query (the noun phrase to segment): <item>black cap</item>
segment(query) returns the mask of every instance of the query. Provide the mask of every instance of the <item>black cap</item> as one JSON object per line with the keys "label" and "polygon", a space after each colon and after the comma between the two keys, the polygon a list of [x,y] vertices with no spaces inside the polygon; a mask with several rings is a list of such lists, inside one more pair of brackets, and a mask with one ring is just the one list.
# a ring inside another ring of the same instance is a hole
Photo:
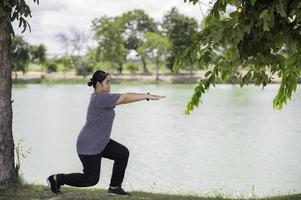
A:
{"label": "black cap", "polygon": [[89,80],[91,81],[86,84],[90,87],[93,85],[94,89],[96,87],[96,83],[98,82],[102,82],[108,75],[109,77],[109,73],[107,73],[101,70],[96,70],[98,71],[95,71],[91,79]]}

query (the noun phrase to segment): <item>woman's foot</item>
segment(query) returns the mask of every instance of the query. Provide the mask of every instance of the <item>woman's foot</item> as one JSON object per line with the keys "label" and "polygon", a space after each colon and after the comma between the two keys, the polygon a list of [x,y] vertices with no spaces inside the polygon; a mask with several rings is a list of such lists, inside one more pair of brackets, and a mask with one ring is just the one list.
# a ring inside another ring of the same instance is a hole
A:
{"label": "woman's foot", "polygon": [[108,195],[118,195],[131,196],[131,194],[127,192],[126,192],[120,187],[109,187],[108,191]]}
{"label": "woman's foot", "polygon": [[55,194],[61,193],[60,192],[60,186],[57,182],[56,175],[53,175],[49,176],[46,180],[51,191]]}

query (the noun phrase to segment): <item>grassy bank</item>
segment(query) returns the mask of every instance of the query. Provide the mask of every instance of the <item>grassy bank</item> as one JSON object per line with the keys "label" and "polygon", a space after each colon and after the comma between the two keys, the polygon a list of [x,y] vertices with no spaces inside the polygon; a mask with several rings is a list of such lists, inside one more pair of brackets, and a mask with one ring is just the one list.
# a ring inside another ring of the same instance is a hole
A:
{"label": "grassy bank", "polygon": [[[77,78],[59,79],[55,79],[45,78],[43,79],[40,78],[36,79],[30,79],[24,80],[26,79],[13,80],[13,84],[15,85],[30,84],[85,84],[90,81],[89,78]],[[133,79],[129,80],[119,79],[111,79],[110,83],[117,84],[127,83],[132,84],[136,84],[151,83],[149,84],[156,83],[168,83],[165,81],[161,80],[157,81],[153,80],[145,80]]]}
{"label": "grassy bank", "polygon": [[301,194],[296,194],[279,196],[269,197],[262,197],[260,198],[255,196],[251,198],[235,197],[230,197],[219,193],[206,197],[199,197],[195,195],[177,195],[163,194],[140,192],[136,191],[130,192],[134,195],[130,197],[125,197],[107,196],[106,190],[100,189],[92,189],[68,187],[61,188],[62,194],[56,195],[52,194],[48,188],[48,187],[42,185],[24,184],[21,186],[16,186],[8,188],[0,188],[0,200],[9,200],[14,199],[19,200],[44,199],[59,200],[63,199],[70,200],[80,200],[78,199],[87,200],[95,200],[99,199],[104,200],[108,199],[111,200],[117,199],[146,200],[198,200],[214,200],[221,199],[219,200],[242,199],[251,199],[284,200],[297,200],[301,199]]}

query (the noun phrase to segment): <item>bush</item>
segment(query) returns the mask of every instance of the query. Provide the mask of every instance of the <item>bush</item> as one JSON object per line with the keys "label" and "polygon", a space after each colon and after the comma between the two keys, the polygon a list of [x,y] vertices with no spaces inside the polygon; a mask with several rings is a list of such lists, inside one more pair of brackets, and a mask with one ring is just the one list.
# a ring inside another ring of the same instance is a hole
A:
{"label": "bush", "polygon": [[126,66],[126,70],[127,70],[131,73],[136,74],[134,73],[138,72],[139,69],[138,64],[132,63],[131,63]]}
{"label": "bush", "polygon": [[57,64],[56,64],[52,62],[46,64],[46,68],[48,73],[55,72],[57,72],[58,67]]}
{"label": "bush", "polygon": [[81,66],[76,68],[76,74],[79,75],[86,76],[92,73],[93,71],[93,67],[91,66],[87,66],[83,65]]}

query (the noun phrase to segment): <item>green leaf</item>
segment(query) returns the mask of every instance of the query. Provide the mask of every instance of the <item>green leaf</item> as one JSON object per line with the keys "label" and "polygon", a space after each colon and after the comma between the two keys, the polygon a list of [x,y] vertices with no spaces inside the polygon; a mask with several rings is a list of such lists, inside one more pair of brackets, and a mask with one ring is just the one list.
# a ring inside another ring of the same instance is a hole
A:
{"label": "green leaf", "polygon": [[21,27],[22,25],[23,18],[21,17],[19,20],[19,25],[17,26]]}
{"label": "green leaf", "polygon": [[251,0],[251,5],[254,6],[256,2],[256,0]]}
{"label": "green leaf", "polygon": [[18,19],[18,12],[14,12],[11,18],[11,21],[15,21],[13,20]]}
{"label": "green leaf", "polygon": [[212,71],[207,71],[209,72],[206,72],[204,76],[207,78],[211,73],[212,75]]}
{"label": "green leaf", "polygon": [[21,33],[24,33],[26,31],[27,25],[26,21],[23,17],[22,19],[22,23],[23,29]]}
{"label": "green leaf", "polygon": [[185,4],[187,1],[189,1],[190,4],[192,2],[194,6],[197,2],[198,3],[199,0],[188,0],[184,0]]}
{"label": "green leaf", "polygon": [[276,7],[276,11],[281,17],[285,17],[287,16],[285,10],[286,9],[284,4],[283,0],[278,0],[277,2],[276,0],[275,9]]}
{"label": "green leaf", "polygon": [[269,11],[271,10],[266,9],[264,10],[263,10],[259,17],[263,22],[263,30],[265,31],[269,31],[271,27],[272,28],[274,25],[274,15]]}
{"label": "green leaf", "polygon": [[[185,109],[185,114],[188,115],[193,110],[195,106],[198,107],[199,103],[203,101],[202,100],[201,97],[204,92],[205,94],[205,90],[209,89],[208,80],[209,79],[201,79],[198,84],[195,88],[194,91],[195,91],[187,105]],[[208,85],[208,87],[205,86]]]}
{"label": "green leaf", "polygon": [[211,36],[215,43],[218,43],[223,39],[222,34],[222,30],[218,30],[220,31],[216,31],[211,34]]}

